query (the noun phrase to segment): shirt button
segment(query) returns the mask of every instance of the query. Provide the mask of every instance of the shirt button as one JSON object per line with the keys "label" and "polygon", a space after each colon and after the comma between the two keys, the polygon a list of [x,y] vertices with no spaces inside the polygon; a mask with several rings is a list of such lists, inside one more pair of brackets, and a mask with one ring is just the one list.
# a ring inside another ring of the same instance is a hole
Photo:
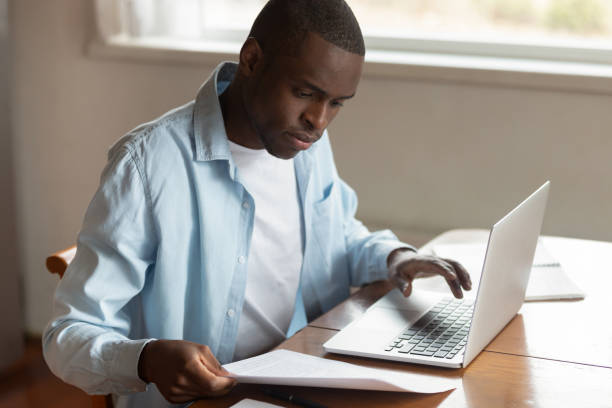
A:
{"label": "shirt button", "polygon": [[250,208],[249,207],[249,203],[246,201],[245,200],[242,204],[242,207],[246,209]]}
{"label": "shirt button", "polygon": [[245,261],[245,257],[243,256],[239,256],[238,258],[238,262],[241,264],[243,264]]}
{"label": "shirt button", "polygon": [[228,309],[227,314],[227,316],[231,318],[233,317],[235,313],[234,309]]}

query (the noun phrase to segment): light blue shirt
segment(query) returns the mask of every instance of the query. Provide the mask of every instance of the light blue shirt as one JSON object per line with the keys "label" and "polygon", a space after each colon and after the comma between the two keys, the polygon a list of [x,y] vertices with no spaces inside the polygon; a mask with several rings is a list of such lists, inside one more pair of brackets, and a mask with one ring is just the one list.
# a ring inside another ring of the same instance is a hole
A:
{"label": "light blue shirt", "polygon": [[[241,183],[241,177],[231,157],[218,96],[227,87],[236,69],[236,64],[226,63],[219,66],[201,88],[195,100],[133,130],[118,141],[109,151],[108,163],[101,176],[100,185],[88,209],[78,238],[77,253],[56,290],[53,317],[43,336],[44,356],[54,375],[92,394],[115,394],[117,407],[171,407],[152,383],[147,386],[138,376],[137,366],[140,353],[147,341],[154,339],[183,339],[208,345],[222,365],[232,361],[245,292],[248,254],[256,204]],[[371,233],[354,217],[357,206],[356,194],[338,177],[328,138],[326,134],[308,150],[298,153],[294,162],[302,215],[304,248],[299,291],[304,303],[297,308],[305,311],[310,321],[348,297],[349,287],[387,278],[386,258],[392,249],[403,246],[390,231]]]}

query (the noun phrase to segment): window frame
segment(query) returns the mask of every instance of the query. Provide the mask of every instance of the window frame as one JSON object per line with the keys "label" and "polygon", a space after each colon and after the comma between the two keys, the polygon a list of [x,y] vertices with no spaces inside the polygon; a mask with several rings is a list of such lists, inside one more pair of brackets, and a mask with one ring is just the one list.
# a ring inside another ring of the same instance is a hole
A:
{"label": "window frame", "polygon": [[[603,93],[612,94],[612,48],[596,47],[581,41],[568,42],[540,41],[517,43],[506,41],[485,41],[478,37],[398,35],[393,37],[386,33],[364,30],[366,49],[364,77],[386,77],[509,86]],[[222,60],[235,59],[248,33],[247,29],[210,29],[202,31],[206,40],[184,40],[159,37],[130,37],[122,33],[117,21],[103,24],[98,20],[99,29],[87,48],[90,56],[95,57],[149,61],[173,64],[203,65],[212,66]]]}

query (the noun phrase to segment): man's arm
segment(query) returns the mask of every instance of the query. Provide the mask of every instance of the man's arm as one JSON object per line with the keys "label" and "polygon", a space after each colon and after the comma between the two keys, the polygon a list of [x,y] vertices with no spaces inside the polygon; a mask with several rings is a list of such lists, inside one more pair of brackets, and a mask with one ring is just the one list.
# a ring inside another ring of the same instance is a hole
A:
{"label": "man's arm", "polygon": [[101,177],[101,183],[87,211],[77,244],[77,253],[59,284],[55,294],[53,318],[45,330],[43,337],[44,356],[52,372],[65,381],[93,394],[123,394],[145,390],[145,384],[138,377],[136,368],[139,356],[148,339],[129,339],[131,300],[139,293],[144,285],[146,270],[153,260],[156,243],[156,237],[145,196],[142,181],[128,151],[123,149],[112,155]]}
{"label": "man's arm", "polygon": [[140,312],[135,298],[143,289],[149,268],[155,261],[157,238],[146,187],[138,166],[128,149],[124,147],[111,153],[111,158],[101,178],[101,184],[88,209],[78,241],[77,254],[59,284],[55,295],[54,316],[43,336],[44,357],[53,373],[65,381],[78,387],[91,394],[126,394],[146,390],[146,382],[155,382],[165,398],[173,402],[184,402],[198,397],[226,392],[233,384],[233,380],[221,377],[219,364],[206,347],[179,340],[173,342],[129,338],[131,329]]}
{"label": "man's arm", "polygon": [[348,262],[351,273],[351,284],[357,286],[377,280],[387,279],[387,258],[391,251],[399,247],[403,247],[416,251],[412,246],[401,243],[393,233],[389,230],[370,232],[355,216],[357,208],[357,197],[354,191],[342,179],[337,178],[335,182],[338,186],[344,213],[344,230]]}
{"label": "man's arm", "polygon": [[353,285],[359,285],[373,280],[389,278],[402,292],[405,296],[409,296],[412,290],[412,283],[415,278],[437,275],[443,276],[448,284],[454,296],[458,298],[463,298],[462,288],[466,290],[471,290],[471,281],[469,275],[463,266],[453,260],[418,254],[414,247],[400,242],[391,231],[385,230],[372,233],[355,217],[357,205],[357,197],[353,190],[338,177],[334,183],[339,183],[345,216],[345,234],[347,253],[351,270]]}

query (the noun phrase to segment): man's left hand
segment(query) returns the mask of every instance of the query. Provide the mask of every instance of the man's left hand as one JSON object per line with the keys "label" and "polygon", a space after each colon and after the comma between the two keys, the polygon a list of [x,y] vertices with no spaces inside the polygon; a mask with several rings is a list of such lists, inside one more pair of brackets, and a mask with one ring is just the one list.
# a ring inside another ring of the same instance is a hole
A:
{"label": "man's left hand", "polygon": [[470,290],[472,286],[470,276],[464,267],[458,262],[451,260],[428,255],[419,254],[407,248],[399,248],[392,251],[387,258],[387,263],[389,270],[389,279],[396,284],[405,297],[409,296],[412,291],[412,283],[415,278],[439,275],[444,277],[452,292],[456,298],[463,298],[462,288],[465,290]]}

